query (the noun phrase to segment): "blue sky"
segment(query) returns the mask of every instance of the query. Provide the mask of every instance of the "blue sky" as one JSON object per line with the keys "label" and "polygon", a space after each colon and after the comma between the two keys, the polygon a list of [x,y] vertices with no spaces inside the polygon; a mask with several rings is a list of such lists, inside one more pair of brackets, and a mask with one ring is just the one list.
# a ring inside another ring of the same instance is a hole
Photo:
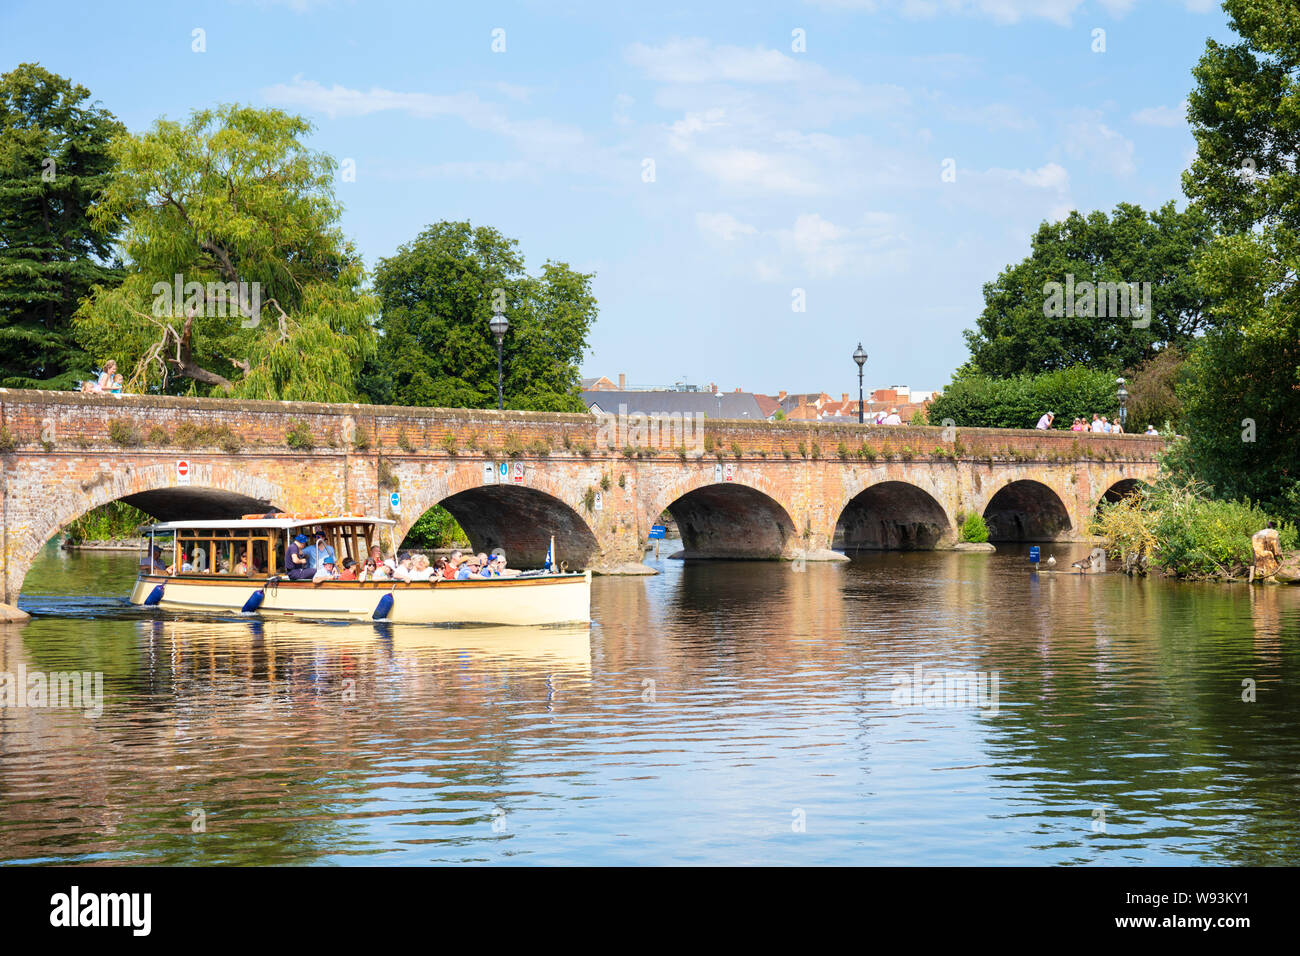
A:
{"label": "blue sky", "polygon": [[[1131,201],[1149,208],[1182,198],[1179,179],[1194,150],[1183,107],[1206,37],[1232,40],[1224,12],[1209,0],[816,0],[779,3],[436,3],[335,0],[224,0],[66,4],[55,17],[46,1],[5,0],[0,16],[0,71],[33,60],[84,85],[133,130],[225,101],[280,106],[315,122],[314,147],[355,163],[355,182],[339,182],[344,228],[371,267],[435,220],[468,219],[518,239],[531,270],[551,258],[594,273],[600,311],[583,374],[627,375],[633,384],[692,382],[757,391],[855,391],[856,368],[850,356],[860,339],[868,353],[867,386],[942,387],[967,354],[962,336],[982,308],[981,285],[1024,255],[1039,221]],[[204,30],[205,52],[193,52],[195,28]],[[504,30],[504,51],[493,52],[495,30]],[[806,311],[791,309],[801,289]]]}

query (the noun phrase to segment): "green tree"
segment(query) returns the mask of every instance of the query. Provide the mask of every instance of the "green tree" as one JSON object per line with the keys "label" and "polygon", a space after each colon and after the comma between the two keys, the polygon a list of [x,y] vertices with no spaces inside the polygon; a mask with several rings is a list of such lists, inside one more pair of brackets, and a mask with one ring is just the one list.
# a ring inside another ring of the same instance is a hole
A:
{"label": "green tree", "polygon": [[235,105],[197,111],[183,124],[161,119],[144,135],[121,134],[111,144],[118,171],[91,213],[99,223],[125,218],[126,277],[118,288],[98,288],[76,314],[77,337],[96,358],[115,358],[123,369],[134,369],[129,388],[267,399],[327,401],[355,401],[362,364],[374,352],[376,299],[362,291],[365,275],[360,259],[337,227],[341,211],[333,196],[334,159],[304,146],[312,127],[304,120],[275,109],[259,110]]}
{"label": "green tree", "polygon": [[503,347],[503,388],[506,407],[531,410],[584,411],[579,395],[580,364],[598,308],[591,290],[592,275],[577,272],[564,263],[546,262],[539,276],[528,276],[518,243],[492,228],[445,221],[430,226],[391,257],[378,262],[374,285],[381,304],[381,344],[364,382],[373,401],[407,405],[457,407],[495,407],[497,380],[496,343],[487,323],[499,307],[510,323]]}
{"label": "green tree", "polygon": [[1195,273],[1210,295],[1213,327],[1190,355],[1180,395],[1186,406],[1185,425],[1189,440],[1182,462],[1192,475],[1213,485],[1217,495],[1232,498],[1245,496],[1274,505],[1294,517],[1300,515],[1300,302],[1296,278],[1300,267],[1300,171],[1296,170],[1300,137],[1300,13],[1294,0],[1229,0],[1223,5],[1241,42],[1228,46],[1210,40],[1194,72],[1197,88],[1190,94],[1188,113],[1199,152],[1183,179],[1185,191],[1213,217],[1223,232],[1197,260]]}
{"label": "green tree", "polygon": [[1044,412],[1054,411],[1054,428],[1068,428],[1075,417],[1091,418],[1094,413],[1114,416],[1118,410],[1116,376],[1109,371],[1077,366],[1038,375],[1020,375],[1001,379],[978,374],[966,369],[960,370],[946,389],[933,399],[927,410],[928,422],[939,425],[950,418],[958,427],[1033,428]]}
{"label": "green tree", "polygon": [[71,320],[80,300],[96,284],[107,287],[120,281],[120,270],[109,264],[112,242],[120,221],[107,215],[95,227],[88,218],[88,208],[104,188],[113,165],[108,142],[124,129],[111,113],[91,103],[89,90],[30,62],[0,76],[0,387],[68,389],[91,374],[91,360],[74,339]]}
{"label": "green tree", "polygon": [[[1206,319],[1205,295],[1197,286],[1188,260],[1208,243],[1212,233],[1210,218],[1194,205],[1180,213],[1171,201],[1151,214],[1127,202],[1117,205],[1111,217],[1099,210],[1085,216],[1075,210],[1059,223],[1042,223],[1032,240],[1032,251],[1024,261],[1009,267],[984,287],[985,306],[975,329],[964,332],[972,356],[971,371],[999,377],[1049,371],[1081,365],[1117,372],[1143,364],[1168,345],[1187,345],[1203,329]],[[1151,314],[1115,315],[1108,297],[1103,318],[1096,302],[1087,308],[1082,294],[1076,297],[1073,314],[1047,315],[1048,283],[1066,283],[1071,275],[1074,283],[1151,283]],[[1150,321],[1146,327],[1134,327],[1133,321]]]}

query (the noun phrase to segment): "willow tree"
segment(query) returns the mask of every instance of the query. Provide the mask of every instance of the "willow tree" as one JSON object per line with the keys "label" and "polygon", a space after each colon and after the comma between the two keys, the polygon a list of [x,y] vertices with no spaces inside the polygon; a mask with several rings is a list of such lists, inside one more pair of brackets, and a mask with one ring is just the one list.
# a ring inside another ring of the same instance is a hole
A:
{"label": "willow tree", "polygon": [[78,339],[98,359],[114,358],[129,375],[128,390],[290,400],[347,401],[355,399],[358,373],[376,345],[372,320],[378,303],[361,289],[366,276],[359,257],[337,228],[341,210],[333,195],[335,160],[303,144],[313,128],[304,120],[277,110],[226,106],[195,112],[185,124],[161,119],[146,134],[118,136],[111,145],[118,172],[91,213],[96,221],[124,220],[126,275],[120,287],[96,289],[75,318]]}
{"label": "willow tree", "polygon": [[71,320],[80,300],[95,284],[112,285],[120,273],[108,262],[118,223],[105,216],[97,230],[86,214],[96,195],[106,186],[112,164],[108,142],[124,128],[109,112],[94,105],[86,88],[34,64],[24,64],[0,76],[0,387],[68,389],[90,374],[90,358],[76,345]]}

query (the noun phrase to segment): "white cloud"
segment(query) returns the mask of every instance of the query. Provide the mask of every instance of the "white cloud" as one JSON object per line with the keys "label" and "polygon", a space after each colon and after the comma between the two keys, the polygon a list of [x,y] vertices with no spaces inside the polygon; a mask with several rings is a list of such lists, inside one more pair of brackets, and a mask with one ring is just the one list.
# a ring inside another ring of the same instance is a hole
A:
{"label": "white cloud", "polygon": [[390,112],[402,113],[419,119],[454,118],[477,130],[498,135],[510,141],[521,154],[537,162],[552,166],[591,169],[602,162],[607,168],[613,164],[606,152],[592,143],[580,128],[557,123],[547,119],[512,120],[500,106],[469,92],[440,93],[391,91],[377,86],[364,91],[335,84],[329,87],[296,74],[291,83],[276,84],[261,91],[264,98],[274,104],[326,115],[332,119],[361,117]]}
{"label": "white cloud", "polygon": [[1160,106],[1143,108],[1134,112],[1130,117],[1132,121],[1139,124],[1163,127],[1177,127],[1185,124],[1186,116],[1187,102],[1185,100],[1176,107]]}
{"label": "white cloud", "polygon": [[1091,110],[1078,110],[1064,128],[1064,148],[1067,155],[1076,159],[1083,159],[1094,167],[1119,177],[1129,177],[1137,171],[1134,161],[1135,148],[1134,143],[1102,122],[1100,112]]}
{"label": "white cloud", "polygon": [[825,70],[816,64],[799,61],[779,51],[760,47],[748,48],[715,45],[703,38],[676,38],[657,47],[635,42],[624,51],[627,61],[644,72],[652,80],[677,85],[715,83],[719,82],[752,84],[769,83],[785,84],[802,81],[815,76],[828,76]]}
{"label": "white cloud", "polygon": [[669,127],[669,142],[675,149],[686,150],[695,134],[725,125],[725,110],[717,107],[701,112],[689,112]]}
{"label": "white cloud", "polygon": [[756,227],[739,221],[733,216],[724,212],[718,213],[697,213],[696,218],[697,227],[706,235],[729,242],[735,240],[742,235],[755,235],[759,232]]}
{"label": "white cloud", "polygon": [[726,148],[715,150],[701,150],[692,156],[697,168],[729,187],[795,195],[812,195],[825,191],[813,171],[800,168],[800,164],[791,157],[744,148]]}

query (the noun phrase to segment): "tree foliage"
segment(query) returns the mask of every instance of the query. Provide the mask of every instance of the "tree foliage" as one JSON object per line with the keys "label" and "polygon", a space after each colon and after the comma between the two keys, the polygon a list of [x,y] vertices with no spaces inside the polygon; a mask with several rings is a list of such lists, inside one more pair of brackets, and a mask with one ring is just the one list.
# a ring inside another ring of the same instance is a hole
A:
{"label": "tree foliage", "polygon": [[1294,517],[1300,516],[1300,304],[1296,273],[1300,268],[1300,172],[1297,168],[1300,120],[1300,18],[1295,3],[1272,0],[1229,0],[1224,5],[1242,42],[1226,46],[1210,40],[1194,72],[1197,85],[1189,97],[1188,113],[1197,142],[1198,155],[1184,177],[1185,191],[1213,217],[1223,232],[1196,262],[1196,276],[1209,293],[1214,326],[1191,355],[1179,394],[1186,407],[1185,425],[1189,439],[1183,465],[1225,497],[1249,497],[1285,508]]}
{"label": "tree foliage", "polygon": [[[1085,216],[1074,210],[1062,222],[1042,223],[1032,240],[1032,251],[1024,261],[1009,267],[984,287],[985,307],[974,330],[965,332],[973,371],[998,377],[1058,370],[1078,364],[1117,371],[1138,366],[1169,345],[1185,346],[1205,327],[1205,296],[1197,287],[1188,261],[1210,240],[1211,219],[1195,205],[1180,213],[1171,201],[1152,213],[1126,202],[1118,205],[1111,216],[1099,210]],[[1071,315],[1045,316],[1046,283],[1066,283],[1069,275],[1077,283],[1151,283],[1151,314],[1098,317],[1096,303],[1087,315],[1081,297]],[[1134,318],[1150,322],[1146,328],[1133,327]]]}
{"label": "tree foliage", "polygon": [[1109,371],[1076,366],[1038,375],[1021,375],[1001,379],[961,370],[944,391],[933,399],[927,410],[928,421],[932,424],[941,424],[950,419],[957,425],[966,427],[1033,428],[1044,412],[1055,412],[1054,428],[1068,428],[1074,417],[1090,418],[1094,413],[1112,416],[1118,412],[1116,376]]}
{"label": "tree foliage", "polygon": [[538,276],[528,276],[518,243],[492,228],[446,221],[434,224],[376,267],[375,288],[381,304],[381,344],[366,377],[366,391],[375,402],[425,406],[495,407],[497,382],[496,342],[487,324],[499,306],[510,322],[503,346],[503,391],[508,408],[555,411],[583,411],[579,393],[579,367],[597,311],[589,274],[577,272],[564,263],[546,262]]}
{"label": "tree foliage", "polygon": [[91,358],[78,346],[72,332],[72,316],[81,298],[96,284],[109,288],[120,280],[120,270],[109,264],[112,242],[120,221],[108,214],[94,226],[86,210],[105,187],[113,165],[108,142],[124,129],[111,113],[91,103],[89,90],[30,62],[0,76],[0,387],[69,389],[91,374]]}
{"label": "tree foliage", "polygon": [[[77,313],[77,337],[96,358],[116,358],[121,368],[134,370],[129,386],[136,390],[186,391],[251,398],[324,401],[355,401],[359,371],[374,349],[375,300],[361,290],[365,277],[360,259],[337,227],[340,209],[333,196],[334,160],[303,145],[312,127],[304,120],[275,109],[259,110],[235,105],[197,111],[184,124],[161,119],[146,134],[118,136],[111,145],[118,172],[92,211],[97,223],[125,219],[126,278],[118,288],[99,288]],[[260,295],[261,311],[249,318],[220,287],[235,282],[253,305]],[[194,295],[163,295],[179,278],[182,283],[198,283]]]}

